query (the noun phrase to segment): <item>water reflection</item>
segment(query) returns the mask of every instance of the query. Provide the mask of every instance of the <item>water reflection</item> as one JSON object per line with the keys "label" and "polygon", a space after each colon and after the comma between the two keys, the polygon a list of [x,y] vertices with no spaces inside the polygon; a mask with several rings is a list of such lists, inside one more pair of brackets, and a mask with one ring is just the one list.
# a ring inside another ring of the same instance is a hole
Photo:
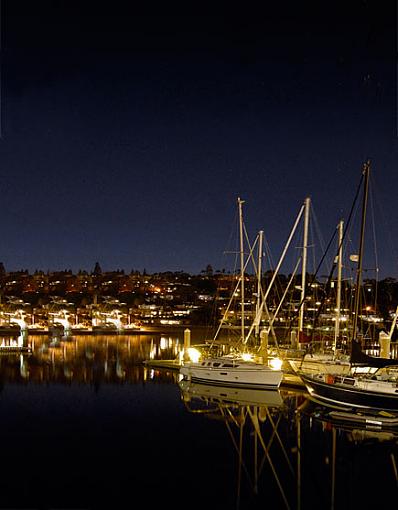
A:
{"label": "water reflection", "polygon": [[[317,405],[309,400],[305,391],[282,388],[278,391],[250,390],[179,381],[178,371],[147,368],[143,362],[148,359],[172,359],[183,343],[183,331],[180,335],[28,336],[29,352],[12,354],[0,350],[0,376],[2,389],[9,385],[11,389],[0,394],[3,436],[15,439],[2,452],[10,464],[9,473],[18,465],[16,448],[21,456],[27,447],[18,440],[29,432],[34,459],[42,459],[34,481],[25,480],[28,491],[36,491],[37,498],[42,496],[41,485],[48,475],[47,457],[52,455],[54,441],[67,454],[75,443],[74,459],[63,472],[65,479],[72,477],[76,487],[85,475],[93,487],[104,486],[110,479],[113,483],[115,497],[130,490],[131,479],[137,479],[136,491],[153,485],[145,476],[164,480],[164,491],[184,489],[170,485],[183,476],[189,491],[190,476],[197,462],[205,462],[196,472],[205,474],[197,500],[201,507],[212,508],[203,489],[210,464],[217,474],[216,487],[225,498],[232,493],[232,505],[216,508],[264,508],[271,505],[276,509],[348,509],[387,508],[398,498],[398,431],[359,427],[354,424],[336,422]],[[133,462],[128,471],[121,467],[115,474],[115,466],[120,460],[115,441],[122,452],[127,449]],[[19,484],[6,476],[0,484],[12,503]],[[181,435],[188,441],[195,435],[194,456],[182,440]],[[59,495],[62,484],[55,477],[52,481],[54,494]],[[93,497],[93,491],[86,490],[86,501]],[[79,507],[76,498],[70,507]],[[90,447],[90,455],[83,454]],[[219,442],[216,449],[214,438]]]}
{"label": "water reflection", "polygon": [[[321,469],[314,477],[314,481],[319,485],[323,483],[324,498],[329,501],[329,508],[374,508],[375,504],[379,508],[386,508],[390,506],[388,502],[398,497],[398,474],[397,470],[398,452],[398,431],[396,427],[388,430],[378,425],[360,424],[353,422],[342,422],[325,413],[325,408],[307,399],[297,411],[299,422],[304,429],[302,450],[305,456],[305,450],[317,448],[319,460],[323,460],[323,469],[324,475],[321,479]],[[309,469],[308,456],[303,466],[303,472]]]}
{"label": "water reflection", "polygon": [[[271,501],[279,508],[294,509],[326,508],[335,509],[369,508],[377,501],[378,508],[386,508],[387,502],[398,495],[398,430],[382,431],[338,424],[325,420],[319,408],[308,399],[305,392],[285,390],[262,392],[258,390],[241,390],[181,381],[180,386],[182,401],[189,412],[212,419],[224,421],[231,445],[236,454],[237,470],[235,491],[236,495],[236,508],[258,508]],[[364,483],[367,479],[371,490],[364,490]]]}
{"label": "water reflection", "polygon": [[2,384],[9,382],[60,383],[69,384],[73,382],[77,383],[98,385],[109,383],[138,383],[155,378],[159,381],[176,381],[175,374],[169,372],[149,370],[143,365],[143,361],[149,358],[151,353],[164,353],[167,357],[179,344],[179,338],[169,338],[158,335],[108,335],[94,336],[90,335],[72,336],[66,336],[29,335],[28,350],[13,352],[9,350],[0,350],[0,375]]}
{"label": "water reflection", "polygon": [[182,399],[189,412],[198,413],[207,413],[207,416],[213,419],[220,419],[224,421],[234,449],[238,459],[238,466],[236,500],[239,509],[242,496],[242,478],[245,478],[251,492],[255,495],[259,495],[259,485],[264,468],[268,464],[285,506],[290,509],[284,485],[273,460],[273,450],[275,446],[280,448],[289,470],[293,474],[293,468],[278,430],[284,408],[284,402],[281,392],[277,390],[263,390],[217,386],[189,382],[181,379],[180,386]]}

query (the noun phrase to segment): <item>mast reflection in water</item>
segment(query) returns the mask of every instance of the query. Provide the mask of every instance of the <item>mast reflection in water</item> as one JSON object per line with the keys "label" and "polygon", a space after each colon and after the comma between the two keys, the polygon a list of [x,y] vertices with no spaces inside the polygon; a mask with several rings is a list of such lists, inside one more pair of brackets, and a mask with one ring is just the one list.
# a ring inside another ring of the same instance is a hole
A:
{"label": "mast reflection in water", "polygon": [[183,341],[183,332],[172,336],[88,336],[64,338],[30,337],[31,354],[4,354],[0,356],[1,393],[0,401],[2,445],[0,486],[1,508],[130,508],[139,504],[213,509],[252,508],[330,509],[387,508],[398,496],[398,440],[396,431],[365,430],[358,427],[344,428],[322,418],[322,410],[308,400],[306,392],[282,388],[278,391],[247,390],[196,384],[178,380],[178,371],[147,369],[142,361],[155,357],[170,359],[176,356]]}

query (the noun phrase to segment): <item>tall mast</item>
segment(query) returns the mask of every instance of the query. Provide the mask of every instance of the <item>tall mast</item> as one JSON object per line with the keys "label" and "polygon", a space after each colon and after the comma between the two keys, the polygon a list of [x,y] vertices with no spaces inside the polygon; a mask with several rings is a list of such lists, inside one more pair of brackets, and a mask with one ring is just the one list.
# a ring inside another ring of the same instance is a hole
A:
{"label": "tall mast", "polygon": [[[267,289],[262,299],[255,321],[256,323],[260,321],[261,314],[264,307],[270,291],[278,274],[278,273],[293,237],[302,215],[304,209],[304,205],[302,205],[293,227],[289,235],[288,239],[281,255],[279,261],[271,279],[270,283],[268,284]],[[254,328],[254,324],[252,323],[244,341],[245,345],[246,344]]]}
{"label": "tall mast", "polygon": [[304,308],[305,290],[306,282],[307,260],[308,238],[309,212],[310,206],[310,198],[306,197],[304,204],[305,205],[304,226],[303,246],[302,263],[302,272],[301,291],[301,295],[299,317],[299,323],[298,327],[299,333],[303,331],[304,313]]}
{"label": "tall mast", "polygon": [[244,272],[244,250],[243,227],[243,219],[242,206],[245,202],[238,197],[239,221],[240,247],[240,264],[241,294],[241,335],[242,341],[245,337],[245,333],[244,328],[245,324],[244,309],[245,289]]}
{"label": "tall mast", "polygon": [[335,327],[335,335],[334,342],[333,351],[336,352],[337,345],[337,341],[339,336],[340,328],[341,302],[341,290],[342,268],[342,260],[343,250],[342,246],[343,238],[343,220],[340,220],[338,227],[338,255],[337,288],[336,308]]}
{"label": "tall mast", "polygon": [[368,194],[368,187],[370,167],[370,161],[369,161],[363,165],[364,185],[363,199],[362,210],[362,220],[361,225],[360,240],[358,262],[357,274],[356,283],[356,289],[354,305],[354,317],[352,334],[352,338],[356,340],[357,331],[359,308],[360,294],[362,278],[363,256],[364,240],[367,204]]}
{"label": "tall mast", "polygon": [[[259,312],[261,301],[261,285],[262,263],[263,237],[264,231],[259,231],[258,257],[257,278],[257,291],[256,314],[256,318]],[[255,336],[258,337],[260,328],[260,320],[256,320],[255,331]]]}

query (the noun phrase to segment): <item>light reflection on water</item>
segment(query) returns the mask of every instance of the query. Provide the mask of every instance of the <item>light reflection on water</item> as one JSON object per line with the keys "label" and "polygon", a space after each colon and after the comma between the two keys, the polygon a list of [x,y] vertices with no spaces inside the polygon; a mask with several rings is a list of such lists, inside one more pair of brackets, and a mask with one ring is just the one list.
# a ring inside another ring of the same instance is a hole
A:
{"label": "light reflection on water", "polygon": [[[183,504],[192,508],[276,508],[334,508],[338,509],[373,508],[376,499],[378,509],[387,507],[398,496],[397,437],[396,432],[337,427],[321,418],[318,408],[309,402],[304,392],[283,388],[278,392],[240,390],[181,382],[176,371],[147,369],[142,362],[150,357],[172,359],[184,340],[182,332],[170,335],[80,336],[65,339],[41,336],[29,337],[31,354],[0,355],[0,430],[3,437],[0,480],[1,508],[125,508],[125,499],[134,508],[143,497],[150,507]],[[193,343],[203,341],[203,335],[193,335]]]}
{"label": "light reflection on water", "polygon": [[147,379],[149,371],[143,364],[144,360],[155,357],[166,359],[175,359],[180,345],[180,340],[178,336],[173,337],[158,335],[101,335],[97,336],[85,335],[62,338],[54,338],[43,335],[29,336],[28,342],[32,352],[26,353],[9,355],[0,353],[1,381],[45,383],[49,382],[66,383],[74,382],[87,384],[114,383],[126,382],[131,383],[136,383]]}

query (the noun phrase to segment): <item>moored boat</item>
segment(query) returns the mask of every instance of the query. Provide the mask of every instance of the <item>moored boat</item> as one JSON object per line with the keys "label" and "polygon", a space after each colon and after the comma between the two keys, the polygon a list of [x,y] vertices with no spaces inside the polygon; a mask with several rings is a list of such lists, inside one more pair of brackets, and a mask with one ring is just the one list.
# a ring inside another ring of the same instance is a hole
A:
{"label": "moored boat", "polygon": [[369,162],[364,165],[363,172],[364,183],[361,232],[359,248],[358,264],[354,311],[353,329],[350,348],[349,373],[342,373],[342,371],[333,370],[310,373],[300,369],[299,373],[311,396],[319,399],[327,404],[366,409],[398,411],[398,360],[367,355],[363,352],[359,343],[356,338],[360,296],[363,250],[370,166]]}
{"label": "moored boat", "polygon": [[367,374],[343,375],[327,373],[300,374],[311,396],[333,405],[367,409],[398,411],[398,368],[391,369],[383,368],[379,368],[371,377]]}
{"label": "moored boat", "polygon": [[180,374],[185,378],[189,380],[210,382],[213,384],[231,385],[241,387],[264,388],[279,388],[282,380],[283,374],[280,369],[274,369],[267,365],[250,360],[246,361],[242,357],[225,355],[221,357],[209,358],[196,362],[189,362],[183,365],[180,370]]}
{"label": "moored boat", "polygon": [[[229,304],[215,336],[216,337],[228,312],[230,305],[236,294],[240,294],[240,333],[235,352],[230,353],[223,356],[207,356],[196,361],[184,361],[180,369],[180,375],[184,378],[194,381],[207,382],[214,384],[231,385],[239,387],[266,388],[279,388],[283,375],[280,364],[272,365],[273,359],[266,363],[250,354],[247,349],[247,340],[245,334],[245,270],[246,266],[244,258],[244,233],[242,207],[244,201],[238,198],[240,245],[240,276],[235,290],[232,294]],[[248,260],[250,260],[253,248],[251,248]],[[237,293],[239,285],[241,290]]]}

